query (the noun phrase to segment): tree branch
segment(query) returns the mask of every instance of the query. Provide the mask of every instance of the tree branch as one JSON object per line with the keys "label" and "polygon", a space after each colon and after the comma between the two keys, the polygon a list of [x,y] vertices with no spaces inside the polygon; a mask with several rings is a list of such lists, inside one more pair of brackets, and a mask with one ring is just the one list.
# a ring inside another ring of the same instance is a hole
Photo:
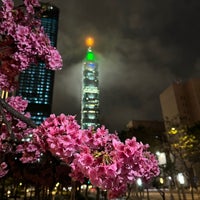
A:
{"label": "tree branch", "polygon": [[2,117],[2,122],[4,122],[8,129],[9,135],[10,133],[11,140],[14,140],[14,136],[11,126],[6,118],[5,114],[3,110],[2,106],[0,106],[0,113]]}
{"label": "tree branch", "polygon": [[11,106],[1,98],[0,99],[0,105],[11,114],[15,117],[19,119],[25,123],[29,126],[33,128],[36,128],[37,126],[31,119],[26,117],[22,114],[17,111]]}

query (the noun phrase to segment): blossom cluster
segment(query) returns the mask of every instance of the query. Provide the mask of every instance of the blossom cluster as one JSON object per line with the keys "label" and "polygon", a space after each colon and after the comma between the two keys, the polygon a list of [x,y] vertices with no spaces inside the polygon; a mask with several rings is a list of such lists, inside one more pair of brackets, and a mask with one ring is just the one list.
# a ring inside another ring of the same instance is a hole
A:
{"label": "blossom cluster", "polygon": [[14,90],[17,84],[16,80],[16,76],[23,70],[27,69],[32,63],[37,63],[38,60],[44,61],[48,69],[56,70],[61,69],[62,65],[62,59],[59,53],[55,47],[51,46],[50,40],[41,25],[39,18],[35,12],[34,8],[40,6],[39,1],[37,0],[32,1],[28,0],[24,0],[24,6],[14,7],[14,0],[2,0],[3,4],[0,13],[0,57],[1,61],[0,66],[0,88],[4,90]]}
{"label": "blossom cluster", "polygon": [[[102,189],[107,190],[110,198],[114,198],[123,194],[127,188],[127,184],[134,183],[137,178],[141,178],[146,181],[158,175],[159,173],[158,163],[154,155],[148,151],[148,146],[136,141],[136,138],[126,139],[125,142],[121,142],[117,134],[118,133],[109,133],[109,130],[103,126],[95,131],[92,129],[82,130],[76,120],[74,116],[61,114],[57,116],[55,114],[51,114],[41,125],[36,128],[32,129],[27,128],[27,125],[14,117],[5,111],[7,120],[11,123],[12,131],[17,142],[15,146],[15,150],[8,140],[11,136],[6,125],[1,125],[0,150],[2,152],[11,152],[20,153],[21,157],[20,160],[24,163],[31,163],[37,161],[40,157],[42,153],[51,152],[52,155],[59,158],[71,167],[71,171],[70,176],[75,180],[81,182],[88,178],[92,184]],[[24,112],[28,103],[20,97],[10,97],[6,101],[19,112],[29,117],[29,114]],[[1,171],[2,174],[7,172],[6,164],[2,164]],[[33,138],[30,140],[25,140],[31,132]]]}
{"label": "blossom cluster", "polygon": [[80,127],[76,121],[74,116],[66,116],[63,114],[57,116],[53,114],[43,122],[40,126],[33,130],[33,140],[40,145],[42,152],[49,151],[54,155],[57,156],[71,166],[71,177],[78,181],[83,181],[85,177],[89,179],[92,184],[108,191],[110,198],[116,197],[122,195],[126,190],[127,183],[134,183],[137,178],[140,177],[146,181],[158,175],[159,173],[158,163],[154,155],[147,151],[149,145],[145,145],[136,141],[136,138],[128,139],[123,143],[120,140],[116,133],[112,134],[103,126],[95,131],[91,129],[87,130],[81,130]]}
{"label": "blossom cluster", "polygon": [[7,164],[5,162],[1,162],[3,163],[0,163],[0,178],[1,178],[7,174],[8,172]]}
{"label": "blossom cluster", "polygon": [[51,114],[49,118],[48,118],[39,126],[35,129],[33,131],[33,139],[35,143],[39,144],[41,152],[45,152],[47,150],[51,152],[54,155],[60,158],[64,161],[69,164],[74,154],[79,148],[79,146],[83,144],[82,143],[81,139],[82,139],[81,135],[79,135],[80,126],[79,125],[76,121],[74,116],[61,114],[58,116],[54,115],[56,114]]}
{"label": "blossom cluster", "polygon": [[117,134],[112,134],[103,126],[94,133],[90,131],[84,131],[84,134],[87,135],[87,140],[83,141],[86,142],[80,152],[77,152],[74,156],[73,162],[71,163],[72,171],[71,176],[75,179],[80,181],[83,177],[87,177],[93,185],[95,185],[105,190],[107,190],[110,198],[114,198],[119,196],[123,194],[126,190],[127,184],[134,183],[137,178],[139,177],[146,181],[159,174],[159,170],[157,161],[153,154],[147,151],[148,145],[144,145],[136,141],[136,138],[128,139],[123,144],[118,137]]}
{"label": "blossom cluster", "polygon": [[[21,160],[24,161],[24,157],[26,156],[29,162],[33,162],[37,160],[38,156],[40,156],[39,148],[36,149],[37,146],[30,141],[30,135],[32,132],[32,128],[29,128],[26,123],[23,122],[19,119],[15,117],[6,110],[4,109],[3,111],[5,115],[6,120],[8,124],[4,123],[1,124],[0,129],[1,134],[0,135],[0,153],[22,153],[24,154]],[[17,96],[13,96],[6,99],[6,102],[18,112],[22,114],[28,118],[30,118],[30,113],[26,112],[25,111],[26,108],[28,104],[28,100],[23,100],[22,97]],[[33,148],[30,149],[31,146],[36,146],[34,150]],[[2,169],[6,169],[4,168],[2,167]]]}

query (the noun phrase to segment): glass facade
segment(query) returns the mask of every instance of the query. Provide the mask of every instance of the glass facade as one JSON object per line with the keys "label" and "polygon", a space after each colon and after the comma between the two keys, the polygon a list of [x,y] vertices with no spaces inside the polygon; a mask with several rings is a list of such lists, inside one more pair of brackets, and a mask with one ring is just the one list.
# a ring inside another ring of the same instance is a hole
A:
{"label": "glass facade", "polygon": [[[52,100],[53,95],[54,75],[54,71],[46,69],[44,62],[39,62],[37,66],[33,65],[29,68],[21,73],[19,77],[19,90],[17,91],[17,95],[21,96],[29,102],[28,106],[27,111],[31,113],[31,117],[33,121],[37,124],[39,124],[51,114]],[[56,46],[57,42],[58,22],[59,12],[58,8],[50,4],[44,4],[43,2],[42,7],[43,11],[41,19],[44,29],[50,39],[52,46]]]}
{"label": "glass facade", "polygon": [[81,127],[84,129],[91,127],[95,129],[99,127],[99,90],[98,69],[98,64],[96,63],[95,56],[91,48],[89,48],[86,55],[85,60],[83,64],[82,77],[82,91],[81,112]]}

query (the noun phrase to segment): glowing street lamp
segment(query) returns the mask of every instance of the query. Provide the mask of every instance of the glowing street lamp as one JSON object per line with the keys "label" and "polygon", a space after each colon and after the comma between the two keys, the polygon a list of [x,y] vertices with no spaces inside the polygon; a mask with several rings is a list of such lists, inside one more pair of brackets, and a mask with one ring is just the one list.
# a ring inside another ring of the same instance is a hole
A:
{"label": "glowing street lamp", "polygon": [[167,161],[166,160],[166,154],[163,152],[161,152],[157,151],[156,154],[158,158],[158,161],[159,165],[166,165]]}
{"label": "glowing street lamp", "polygon": [[138,186],[141,187],[142,185],[142,179],[140,178],[138,178],[137,181],[136,181]]}
{"label": "glowing street lamp", "polygon": [[178,173],[177,178],[177,179],[181,185],[185,184],[185,179],[183,174],[182,173]]}

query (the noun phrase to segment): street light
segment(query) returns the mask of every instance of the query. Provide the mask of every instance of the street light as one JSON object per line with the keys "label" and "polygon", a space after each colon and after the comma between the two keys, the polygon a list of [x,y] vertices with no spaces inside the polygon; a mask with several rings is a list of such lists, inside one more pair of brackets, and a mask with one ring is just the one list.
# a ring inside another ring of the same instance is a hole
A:
{"label": "street light", "polygon": [[166,165],[167,161],[166,160],[166,156],[165,152],[161,152],[157,151],[156,154],[158,158],[158,161],[159,165]]}
{"label": "street light", "polygon": [[140,178],[138,178],[137,181],[136,181],[138,186],[141,187],[142,185],[142,179]]}
{"label": "street light", "polygon": [[177,179],[181,185],[185,184],[185,179],[183,174],[182,173],[178,173],[177,178]]}

